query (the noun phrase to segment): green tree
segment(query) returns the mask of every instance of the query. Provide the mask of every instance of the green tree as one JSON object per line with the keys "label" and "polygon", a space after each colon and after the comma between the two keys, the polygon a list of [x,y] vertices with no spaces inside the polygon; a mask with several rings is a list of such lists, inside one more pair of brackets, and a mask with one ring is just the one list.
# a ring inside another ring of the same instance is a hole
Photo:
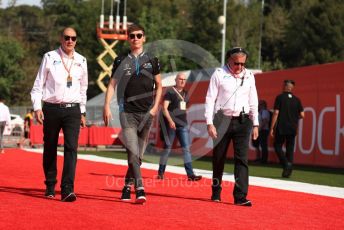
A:
{"label": "green tree", "polygon": [[341,0],[317,0],[305,2],[301,1],[294,4],[291,14],[291,22],[288,28],[288,32],[285,41],[286,41],[282,56],[283,57],[282,61],[289,67],[302,66],[315,64],[319,64],[336,61],[344,59],[344,51],[343,47],[344,41],[344,6]]}
{"label": "green tree", "polygon": [[24,80],[24,73],[20,66],[23,60],[24,55],[24,51],[20,43],[12,39],[7,38],[3,37],[0,37],[0,90],[2,94],[6,100],[10,105],[15,104],[20,104],[20,98],[17,97],[17,92],[20,92],[21,90],[19,86],[20,82]]}
{"label": "green tree", "polygon": [[271,70],[274,69],[283,69],[283,64],[281,61],[281,57],[280,52],[283,47],[285,40],[286,32],[289,21],[288,14],[285,9],[284,9],[278,5],[269,5],[268,7],[267,14],[264,20],[264,26],[262,42],[262,47],[263,65],[263,69]]}
{"label": "green tree", "polygon": [[[204,0],[205,1],[191,0],[190,3],[190,27],[186,39],[187,40],[196,44],[200,46],[211,53],[219,60],[221,60],[221,41],[222,37],[221,32],[222,26],[218,22],[218,17],[223,14],[223,8],[222,1]],[[229,21],[227,18],[227,22]]]}
{"label": "green tree", "polygon": [[[158,3],[157,2],[158,6],[152,7],[150,3],[142,7],[139,13],[140,13],[137,19],[137,22],[144,27],[147,35],[146,43],[153,42],[159,40],[170,39],[174,39],[183,40],[183,33],[186,29],[186,18],[182,15],[186,15],[184,13],[178,11],[178,6],[180,1],[163,1]],[[169,53],[163,52],[159,53],[159,57],[162,67],[163,72],[170,72],[174,71],[183,70],[187,68],[186,63],[188,63],[188,60],[184,60],[181,58],[183,50],[177,49],[167,49],[172,47],[166,47],[166,49],[174,51]],[[170,46],[168,42],[164,45]]]}
{"label": "green tree", "polygon": [[260,1],[252,1],[249,5],[240,4],[236,4],[230,1],[227,11],[227,28],[229,44],[228,42],[226,48],[228,49],[235,46],[240,46],[245,48],[249,53],[249,58],[246,65],[250,68],[256,68],[258,64],[258,57],[260,34],[260,26],[261,10],[261,6]]}

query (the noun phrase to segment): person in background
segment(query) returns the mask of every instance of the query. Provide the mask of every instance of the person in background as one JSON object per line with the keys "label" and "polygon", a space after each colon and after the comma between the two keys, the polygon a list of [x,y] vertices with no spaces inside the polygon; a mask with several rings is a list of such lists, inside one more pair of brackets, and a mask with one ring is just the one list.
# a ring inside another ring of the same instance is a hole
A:
{"label": "person in background", "polygon": [[146,40],[144,28],[138,25],[133,24],[128,29],[128,42],[130,46],[130,52],[123,55],[118,56],[114,61],[112,72],[112,76],[107,89],[105,99],[103,113],[103,117],[105,125],[109,125],[112,116],[110,108],[110,103],[117,85],[117,100],[119,104],[119,114],[128,160],[128,169],[125,178],[125,184],[122,191],[121,199],[125,201],[131,200],[131,186],[134,182],[136,197],[135,203],[142,203],[146,202],[146,197],[140,167],[142,163],[144,153],[147,147],[149,134],[153,119],[157,114],[162,92],[162,88],[159,59],[144,51],[143,45]]}
{"label": "person in background", "polygon": [[164,150],[160,158],[158,173],[158,178],[163,180],[168,158],[172,147],[176,134],[181,146],[184,156],[184,165],[188,179],[188,180],[195,181],[201,180],[202,176],[195,175],[193,170],[192,163],[192,157],[190,151],[190,142],[188,126],[187,119],[187,104],[189,100],[188,93],[184,88],[186,84],[186,77],[184,73],[178,73],[175,80],[176,84],[175,86],[168,88],[163,101],[163,107],[162,109],[164,117],[162,126],[167,130],[164,130],[164,139],[165,141]]}
{"label": "person in background", "polygon": [[264,164],[268,162],[268,141],[270,126],[270,119],[271,121],[270,113],[267,108],[267,102],[264,100],[260,100],[259,103],[258,108],[259,116],[259,135],[257,139],[256,140],[252,140],[252,143],[256,150],[257,155],[256,156],[256,162],[259,162]]}
{"label": "person in background", "polygon": [[5,100],[1,94],[0,97],[0,152],[1,154],[5,153],[4,149],[3,140],[3,135],[5,128],[6,124],[9,125],[11,120],[10,115],[9,109],[7,105],[5,105]]}
{"label": "person in background", "polygon": [[24,135],[22,139],[21,139],[19,144],[21,148],[26,145],[27,140],[28,141],[30,146],[31,146],[30,139],[30,130],[32,123],[33,125],[34,119],[34,111],[33,109],[29,109],[27,113],[24,118]]}
{"label": "person in background", "polygon": [[[294,154],[295,138],[297,134],[299,119],[304,119],[304,110],[300,99],[293,94],[292,92],[295,86],[295,82],[292,80],[285,80],[283,83],[283,92],[276,97],[274,104],[274,110],[271,125],[270,133],[271,137],[274,137],[274,145],[275,151],[283,167],[282,177],[289,178],[292,173],[293,156]],[[282,147],[285,143],[286,153],[283,152]]]}
{"label": "person in background", "polygon": [[235,184],[233,192],[234,200],[234,205],[247,206],[252,206],[251,201],[247,199],[249,174],[248,173],[248,151],[251,132],[253,140],[257,139],[259,122],[258,119],[258,99],[254,76],[252,72],[244,67],[248,56],[247,52],[242,47],[236,47],[229,50],[226,54],[226,59],[227,63],[223,67],[216,69],[211,77],[206,97],[205,114],[207,125],[208,135],[214,139],[213,158],[213,169],[212,192],[211,200],[218,202],[221,201],[222,179],[227,152],[230,142],[233,141],[234,155],[234,170]]}
{"label": "person in background", "polygon": [[64,160],[61,184],[61,201],[66,202],[73,202],[77,198],[74,192],[74,187],[77,159],[78,137],[79,137],[80,127],[85,127],[86,121],[86,105],[87,97],[86,93],[88,85],[87,59],[74,50],[77,42],[77,34],[74,28],[68,27],[62,30],[60,34],[60,48],[46,53],[44,56],[35,81],[31,93],[31,98],[37,122],[43,125],[44,144],[43,157],[43,166],[46,186],[45,197],[52,199],[55,197],[55,185],[57,182],[57,148],[59,133],[62,128],[64,137]]}

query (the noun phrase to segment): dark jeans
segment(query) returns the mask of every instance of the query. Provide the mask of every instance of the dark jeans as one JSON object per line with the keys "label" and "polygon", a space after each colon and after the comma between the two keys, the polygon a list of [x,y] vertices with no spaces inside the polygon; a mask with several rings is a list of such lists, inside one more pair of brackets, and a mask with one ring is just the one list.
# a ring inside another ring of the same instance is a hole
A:
{"label": "dark jeans", "polygon": [[[294,149],[295,143],[295,139],[296,135],[292,134],[286,135],[282,135],[277,131],[275,135],[275,139],[274,144],[275,151],[283,167],[287,167],[288,162],[289,163],[292,164],[293,162]],[[282,147],[285,142],[286,151],[285,153],[283,152]]]}
{"label": "dark jeans", "polygon": [[[176,130],[173,129],[169,127],[167,123],[167,132],[164,136],[165,143],[164,148],[164,150],[160,158],[160,165],[166,166],[168,159],[176,135],[178,139],[182,148],[182,149],[184,156],[184,163],[186,172],[189,176],[194,174],[193,171],[191,164],[192,160],[190,149],[190,141],[188,128],[187,126],[181,127],[177,127]],[[163,173],[165,172],[160,172]]]}
{"label": "dark jeans", "polygon": [[244,122],[241,122],[237,119],[232,119],[229,124],[228,117],[222,118],[228,120],[214,123],[217,130],[218,136],[214,141],[213,158],[213,163],[212,161],[213,169],[213,187],[217,187],[221,185],[225,162],[226,158],[226,154],[231,140],[233,140],[234,156],[234,170],[235,184],[233,192],[234,199],[246,198],[248,190],[248,151],[250,136],[253,123],[248,117]]}
{"label": "dark jeans", "polygon": [[77,158],[77,150],[81,119],[81,114],[79,106],[68,108],[61,108],[48,105],[44,105],[43,108],[44,119],[43,124],[44,143],[43,160],[43,165],[45,176],[45,184],[48,186],[54,186],[57,182],[56,178],[57,176],[57,148],[59,133],[62,127],[64,137],[64,160],[61,184],[61,188],[62,192],[66,189],[73,191]]}
{"label": "dark jeans", "polygon": [[125,147],[127,152],[128,162],[128,168],[125,179],[125,185],[128,186],[134,181],[135,189],[143,189],[143,185],[140,167],[141,163],[142,163],[143,155],[147,147],[149,134],[153,118],[149,112],[145,113],[132,113],[120,112],[120,120],[124,139]]}

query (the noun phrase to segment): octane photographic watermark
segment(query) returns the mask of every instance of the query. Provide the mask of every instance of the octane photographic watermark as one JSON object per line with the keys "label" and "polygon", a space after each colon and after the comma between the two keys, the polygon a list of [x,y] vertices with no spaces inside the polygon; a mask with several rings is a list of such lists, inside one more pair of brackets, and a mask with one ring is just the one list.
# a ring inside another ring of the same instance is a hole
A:
{"label": "octane photographic watermark", "polygon": [[[168,177],[163,180],[158,179],[154,178],[145,178],[143,179],[145,188],[157,188],[155,187],[164,188],[196,188],[194,187],[200,188],[204,187],[206,188],[210,188],[212,184],[212,180],[207,180],[191,181],[189,180],[184,176],[181,175],[177,177]],[[108,175],[105,177],[105,181],[106,187],[111,188],[118,188],[123,187],[125,178],[112,176],[113,175]],[[228,181],[222,181],[221,185],[224,189],[225,188],[233,189],[234,186],[234,182]]]}
{"label": "octane photographic watermark", "polygon": [[[193,63],[198,66],[199,70],[193,70],[188,77],[188,95],[190,98],[197,94],[198,92],[197,86],[200,81],[209,80],[216,67],[220,67],[220,63],[210,52],[195,44],[187,41],[171,39],[167,39],[163,40],[160,40],[145,44],[144,48],[145,52],[162,59],[168,58],[173,73],[177,73],[176,59],[181,58]],[[205,145],[204,140],[206,140],[207,148],[210,149],[213,142],[212,140],[208,135],[205,122],[197,125],[193,125],[189,124],[188,129],[189,133],[189,137],[194,137],[189,141],[192,146],[192,153],[193,159],[199,158],[207,154],[205,150]],[[160,121],[159,114],[157,114],[154,120],[153,126],[155,139],[154,144],[148,145],[147,152],[154,152],[158,156],[164,151],[163,146],[156,146],[157,140],[160,136],[161,131],[163,135],[167,134]],[[189,121],[189,117],[197,116],[197,118],[205,120],[204,115],[204,106],[194,106],[188,109],[187,116]],[[159,163],[158,157],[144,157],[144,160],[154,163]],[[182,153],[183,151],[179,144],[177,146],[173,145],[171,152],[177,152]],[[121,136],[120,138],[123,144],[126,145],[126,141]],[[138,97],[142,98],[153,95],[149,95],[139,95]],[[180,164],[178,163],[169,162],[169,165]],[[182,73],[186,71],[178,71]]]}

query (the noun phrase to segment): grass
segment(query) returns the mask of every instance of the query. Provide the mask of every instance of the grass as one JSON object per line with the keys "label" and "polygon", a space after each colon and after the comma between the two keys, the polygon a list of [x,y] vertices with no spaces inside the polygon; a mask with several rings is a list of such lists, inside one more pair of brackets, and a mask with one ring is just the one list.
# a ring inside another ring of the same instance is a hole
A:
{"label": "grass", "polygon": [[[269,178],[295,181],[309,183],[313,184],[333,186],[340,187],[344,187],[344,169],[327,168],[318,166],[313,166],[295,165],[293,168],[293,173],[291,178],[281,178],[282,169],[279,164],[263,164],[265,165],[249,162],[249,172],[250,176],[264,177]],[[127,159],[126,153],[122,151],[79,151],[79,154],[88,154],[105,157],[119,159]],[[212,163],[210,157],[203,157],[193,161],[193,167],[195,168],[207,170],[212,170]],[[176,165],[183,166],[183,160],[182,156],[170,155],[168,162],[169,165]],[[160,156],[156,154],[152,154],[146,153],[144,160],[145,162],[154,163],[158,163]],[[225,172],[233,173],[234,169],[233,161],[228,160],[225,166]]]}

